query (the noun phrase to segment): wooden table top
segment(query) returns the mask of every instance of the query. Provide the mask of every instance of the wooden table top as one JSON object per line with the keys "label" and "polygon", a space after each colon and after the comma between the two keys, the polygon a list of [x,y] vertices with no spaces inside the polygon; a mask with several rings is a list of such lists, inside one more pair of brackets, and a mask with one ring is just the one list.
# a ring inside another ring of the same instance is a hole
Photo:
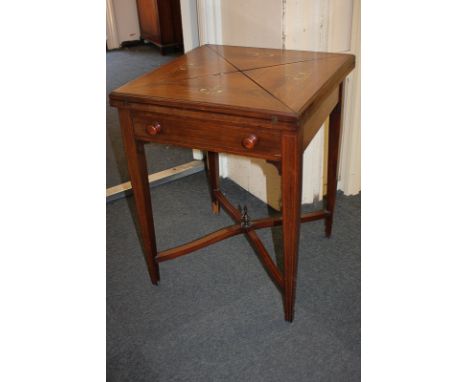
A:
{"label": "wooden table top", "polygon": [[114,90],[110,95],[111,100],[132,103],[152,104],[187,109],[234,114],[267,119],[275,118],[286,121],[297,121],[314,102],[342,81],[354,67],[355,61],[354,55],[317,52],[271,49],[216,45],[204,45],[189,52],[165,65],[150,72]]}

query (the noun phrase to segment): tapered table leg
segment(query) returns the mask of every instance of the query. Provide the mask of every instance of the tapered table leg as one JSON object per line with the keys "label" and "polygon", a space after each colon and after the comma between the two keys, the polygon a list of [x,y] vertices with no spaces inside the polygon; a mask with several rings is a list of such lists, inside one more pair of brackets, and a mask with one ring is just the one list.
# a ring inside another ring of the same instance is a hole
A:
{"label": "tapered table leg", "polygon": [[218,214],[220,210],[220,206],[219,202],[215,196],[214,191],[218,191],[220,187],[219,184],[219,156],[217,152],[208,152],[207,156],[208,160],[208,172],[212,201],[212,209],[213,213]]}
{"label": "tapered table leg", "polygon": [[327,193],[325,203],[325,209],[331,212],[325,220],[325,233],[328,238],[331,235],[336,196],[339,154],[340,148],[340,140],[342,121],[343,95],[343,83],[340,84],[339,97],[339,102],[332,111],[330,115],[329,129],[328,150],[327,188]]}
{"label": "tapered table leg", "polygon": [[283,225],[284,259],[284,300],[285,320],[292,322],[294,313],[294,308],[297,270],[297,260],[300,231],[300,216],[302,184],[302,139],[297,135],[292,134],[290,135],[284,134],[282,140],[282,203]]}
{"label": "tapered table leg", "polygon": [[120,123],[125,151],[128,164],[128,168],[136,207],[138,223],[139,223],[144,252],[148,270],[152,283],[157,284],[159,280],[159,267],[155,260],[157,252],[153,218],[150,194],[146,161],[143,143],[136,140],[133,131],[132,121],[128,110],[120,108],[119,113]]}

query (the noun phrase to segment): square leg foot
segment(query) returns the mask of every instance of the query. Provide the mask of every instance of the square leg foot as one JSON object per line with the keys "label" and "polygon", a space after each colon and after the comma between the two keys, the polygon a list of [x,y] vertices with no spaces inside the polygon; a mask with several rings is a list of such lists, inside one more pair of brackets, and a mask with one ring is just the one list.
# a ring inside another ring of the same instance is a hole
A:
{"label": "square leg foot", "polygon": [[216,202],[212,202],[211,206],[213,214],[219,214],[220,210],[220,206],[219,201],[214,201]]}

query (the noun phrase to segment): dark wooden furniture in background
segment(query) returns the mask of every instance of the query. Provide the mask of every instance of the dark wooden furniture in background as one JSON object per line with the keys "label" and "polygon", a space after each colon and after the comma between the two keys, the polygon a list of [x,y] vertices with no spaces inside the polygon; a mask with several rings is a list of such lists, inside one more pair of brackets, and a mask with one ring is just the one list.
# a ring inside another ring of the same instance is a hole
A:
{"label": "dark wooden furniture in background", "polygon": [[141,38],[147,40],[156,45],[161,49],[161,53],[164,54],[167,48],[173,47],[176,48],[182,48],[183,41],[181,17],[180,4],[180,0],[137,0],[137,6],[140,26]]}
{"label": "dark wooden furniture in background", "polygon": [[[147,265],[152,282],[157,285],[159,278],[159,263],[184,255],[237,234],[244,234],[255,249],[272,279],[283,293],[285,320],[293,321],[298,247],[301,223],[321,219],[325,219],[325,234],[330,237],[336,196],[338,160],[343,100],[343,82],[356,63],[353,55],[210,45],[205,45],[113,91],[110,95],[111,105],[119,109],[120,121]],[[157,251],[145,156],[143,144],[150,142],[178,145],[207,151],[213,213],[218,213],[221,205],[236,223],[179,247]],[[282,216],[249,221],[248,216],[231,204],[220,190],[218,167],[218,152],[223,152],[265,159],[276,165],[282,176]],[[302,153],[330,114],[327,197],[322,210],[301,215]],[[283,225],[284,267],[282,271],[273,261],[254,230],[278,225]]]}

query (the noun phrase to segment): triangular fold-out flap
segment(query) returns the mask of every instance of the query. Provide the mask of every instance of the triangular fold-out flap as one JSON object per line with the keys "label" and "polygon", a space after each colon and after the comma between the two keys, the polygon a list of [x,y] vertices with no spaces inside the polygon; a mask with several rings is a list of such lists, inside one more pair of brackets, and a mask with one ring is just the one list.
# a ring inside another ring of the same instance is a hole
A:
{"label": "triangular fold-out flap", "polygon": [[253,109],[257,110],[270,111],[271,113],[292,114],[291,110],[245,75],[239,72],[232,72],[213,75],[201,76],[171,81],[153,82],[144,81],[134,85],[131,91],[132,95],[136,95],[146,97],[154,97],[160,99],[167,99],[178,100],[185,103],[195,102],[194,103],[216,104],[245,109]]}
{"label": "triangular fold-out flap", "polygon": [[117,90],[119,92],[133,91],[134,86],[142,82],[150,84],[169,81],[174,81],[208,75],[223,73],[235,72],[238,70],[213,51],[206,46],[202,46],[191,51],[160,67],[156,68],[150,72],[131,81]]}
{"label": "triangular fold-out flap", "polygon": [[318,60],[333,56],[333,53],[321,52],[315,52],[295,50],[289,50],[262,48],[256,48],[233,46],[211,45],[206,45],[240,70],[248,70],[291,63],[314,60]]}
{"label": "triangular fold-out flap", "polygon": [[258,69],[243,72],[245,74],[295,112],[300,113],[319,92],[322,87],[334,76],[340,73],[340,68],[345,66],[353,56],[342,54],[333,54],[333,55],[319,60],[305,61]]}

